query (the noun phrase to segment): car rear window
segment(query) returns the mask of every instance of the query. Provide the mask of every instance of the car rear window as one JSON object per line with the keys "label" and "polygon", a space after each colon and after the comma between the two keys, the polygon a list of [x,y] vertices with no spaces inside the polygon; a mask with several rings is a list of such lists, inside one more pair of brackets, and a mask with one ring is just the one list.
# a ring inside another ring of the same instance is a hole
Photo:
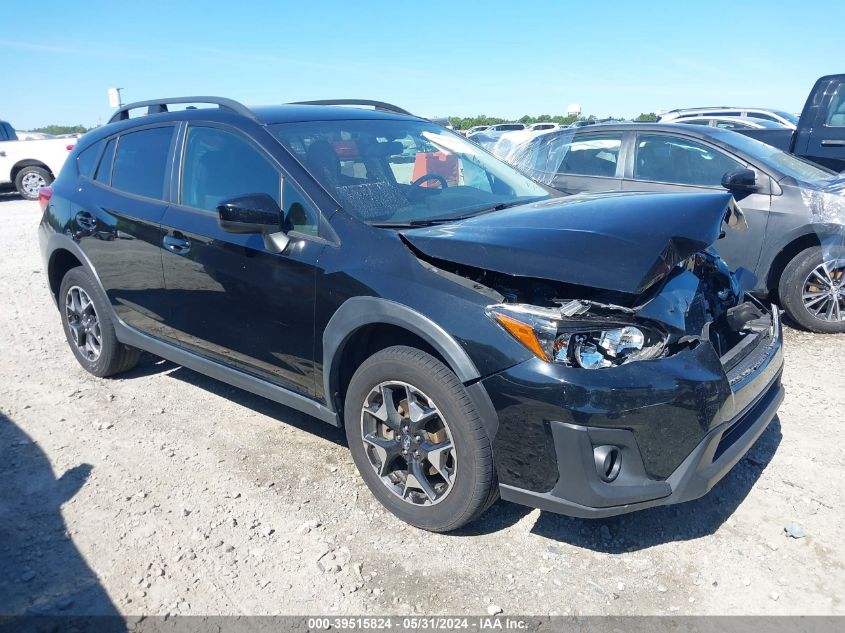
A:
{"label": "car rear window", "polygon": [[169,126],[141,130],[120,135],[116,150],[110,186],[125,192],[146,197],[159,199],[163,198],[166,178],[166,168],[174,127]]}
{"label": "car rear window", "polygon": [[105,144],[105,140],[100,140],[79,153],[77,160],[79,174],[88,178],[92,177]]}

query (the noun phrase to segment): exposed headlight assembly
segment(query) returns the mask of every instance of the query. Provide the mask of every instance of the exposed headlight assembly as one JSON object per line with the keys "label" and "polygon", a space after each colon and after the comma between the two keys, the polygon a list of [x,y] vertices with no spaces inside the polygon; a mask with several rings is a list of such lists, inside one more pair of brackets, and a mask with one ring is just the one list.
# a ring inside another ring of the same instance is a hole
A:
{"label": "exposed headlight assembly", "polygon": [[590,305],[574,300],[559,309],[545,308],[521,304],[498,304],[487,307],[487,313],[509,333],[539,358],[547,362],[588,369],[598,369],[618,366],[629,362],[659,358],[666,346],[666,335],[655,326],[646,325],[638,321],[586,314]]}

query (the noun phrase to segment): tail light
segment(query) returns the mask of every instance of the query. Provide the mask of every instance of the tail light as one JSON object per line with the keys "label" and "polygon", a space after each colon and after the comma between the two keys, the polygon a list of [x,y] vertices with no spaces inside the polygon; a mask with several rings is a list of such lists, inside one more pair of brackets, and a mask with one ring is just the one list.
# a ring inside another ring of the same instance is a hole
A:
{"label": "tail light", "polygon": [[76,144],[69,144],[71,145],[67,145],[66,148],[67,151],[71,151],[74,149],[75,145]]}
{"label": "tail light", "polygon": [[40,207],[41,207],[42,213],[46,212],[50,200],[53,194],[52,187],[48,186],[39,189],[38,195],[38,199]]}

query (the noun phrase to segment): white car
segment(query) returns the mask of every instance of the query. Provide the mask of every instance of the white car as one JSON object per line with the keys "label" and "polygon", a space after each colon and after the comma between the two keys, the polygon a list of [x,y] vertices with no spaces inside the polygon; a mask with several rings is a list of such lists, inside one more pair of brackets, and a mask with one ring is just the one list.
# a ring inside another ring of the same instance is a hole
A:
{"label": "white car", "polygon": [[699,117],[689,117],[679,118],[672,121],[673,123],[699,125],[731,130],[754,129],[788,129],[784,125],[778,122],[752,117],[735,117],[713,116],[704,115]]}
{"label": "white car", "polygon": [[546,121],[534,123],[528,126],[527,131],[534,132],[549,132],[561,129],[561,125],[551,122]]}
{"label": "white car", "polygon": [[764,108],[726,107],[708,107],[671,110],[661,115],[658,119],[660,123],[678,123],[682,119],[705,116],[710,117],[750,117],[772,121],[779,123],[788,128],[795,129],[798,122],[798,117],[785,111]]}
{"label": "white car", "polygon": [[486,146],[489,151],[502,160],[506,160],[513,148],[520,146],[526,141],[536,136],[562,129],[560,125],[550,122],[539,122],[520,130],[506,132],[499,137],[492,146]]}
{"label": "white car", "polygon": [[52,138],[20,141],[14,129],[8,122],[0,121],[0,186],[12,184],[22,197],[29,200],[37,200],[39,189],[52,183],[58,175],[68,155],[76,143],[76,139],[64,138]]}
{"label": "white car", "polygon": [[54,136],[46,133],[38,132],[31,132],[16,130],[17,139],[22,141],[27,140],[42,140],[50,138],[57,138]]}
{"label": "white car", "polygon": [[491,126],[485,125],[478,125],[470,128],[463,133],[464,136],[467,136],[487,130]]}

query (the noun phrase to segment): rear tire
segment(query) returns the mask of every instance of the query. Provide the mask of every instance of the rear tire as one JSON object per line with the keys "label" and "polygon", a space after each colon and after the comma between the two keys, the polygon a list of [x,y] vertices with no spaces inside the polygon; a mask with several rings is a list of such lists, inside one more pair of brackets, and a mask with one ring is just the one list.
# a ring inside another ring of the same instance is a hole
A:
{"label": "rear tire", "polygon": [[[845,248],[838,246],[832,246],[823,250],[819,245],[805,249],[797,254],[786,266],[780,280],[778,292],[783,307],[791,319],[807,330],[820,333],[845,333]],[[829,287],[835,295],[825,297]],[[837,306],[833,304],[838,301],[839,320],[837,320]],[[831,315],[826,314],[828,305],[831,309]],[[826,268],[822,267],[824,258]]]}
{"label": "rear tire", "polygon": [[[359,472],[376,499],[398,518],[421,529],[437,532],[454,530],[478,518],[498,497],[498,484],[493,464],[491,443],[479,414],[461,382],[449,368],[428,353],[407,346],[394,346],[378,352],[363,362],[350,381],[345,400],[344,419],[349,448]],[[427,483],[419,488],[411,484],[410,473],[424,477]],[[386,446],[390,452],[377,452],[371,441],[374,436]],[[386,397],[392,397],[394,417],[385,412]],[[405,456],[399,452],[409,448],[409,454]],[[394,455],[382,460],[381,455]],[[396,396],[385,396],[394,391]],[[380,422],[383,417],[391,422]]]}
{"label": "rear tire", "polygon": [[128,371],[138,363],[141,351],[120,343],[116,338],[110,305],[101,288],[83,267],[75,267],[67,272],[61,282],[58,301],[63,327],[69,345],[77,360],[84,369],[95,376],[104,377]]}
{"label": "rear tire", "polygon": [[54,180],[51,174],[46,170],[40,167],[34,166],[27,166],[20,170],[15,179],[15,186],[18,192],[24,199],[31,200],[37,200],[39,195],[38,190],[42,187],[50,185]]}

